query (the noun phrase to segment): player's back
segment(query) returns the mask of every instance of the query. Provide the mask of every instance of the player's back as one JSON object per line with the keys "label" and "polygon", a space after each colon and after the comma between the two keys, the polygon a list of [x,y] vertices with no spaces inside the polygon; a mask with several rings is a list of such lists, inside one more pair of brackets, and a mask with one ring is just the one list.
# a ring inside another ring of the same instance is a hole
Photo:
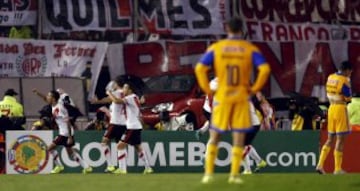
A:
{"label": "player's back", "polygon": [[126,123],[127,129],[142,129],[142,125],[140,119],[140,103],[139,99],[136,94],[131,94],[124,97],[125,101],[126,109]]}
{"label": "player's back", "polygon": [[[113,102],[112,102],[110,106],[110,123],[113,124],[120,125],[124,125],[126,124],[125,111],[125,105],[121,103],[122,104],[120,104]],[[118,89],[112,92],[115,97],[118,98],[123,98],[124,96],[123,91],[120,89]]]}
{"label": "player's back", "polygon": [[218,88],[215,97],[216,101],[221,102],[237,102],[248,101],[249,92],[250,86],[250,80],[252,72],[253,66],[252,58],[254,52],[259,52],[256,46],[244,40],[232,39],[225,39],[227,40],[222,40],[216,43],[209,48],[214,50],[214,66],[215,74],[218,78],[219,87]]}
{"label": "player's back", "polygon": [[[70,134],[74,135],[68,131],[68,123],[69,117],[68,112],[62,103],[58,102],[55,106],[52,106],[52,115],[59,129],[59,134],[65,136],[69,136],[69,134]],[[72,126],[70,126],[70,127],[71,132],[75,131],[74,130]]]}
{"label": "player's back", "polygon": [[350,84],[349,79],[345,76],[341,75],[337,73],[336,73],[329,75],[329,76],[327,80],[326,87],[327,96],[330,102],[345,101],[345,98],[343,94],[342,93],[342,89],[344,85],[350,86]]}

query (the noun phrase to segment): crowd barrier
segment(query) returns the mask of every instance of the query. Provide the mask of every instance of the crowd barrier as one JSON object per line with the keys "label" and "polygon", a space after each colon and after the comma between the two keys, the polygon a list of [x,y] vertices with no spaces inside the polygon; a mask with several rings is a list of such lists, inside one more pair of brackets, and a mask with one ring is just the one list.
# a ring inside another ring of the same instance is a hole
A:
{"label": "crowd barrier", "polygon": [[[360,157],[359,158],[360,149],[359,145],[360,139],[360,131],[355,131],[351,133],[346,137],[345,141],[343,157],[343,169],[347,172],[355,173],[359,173],[360,171],[360,165],[359,161]],[[330,152],[329,152],[327,160],[325,161],[324,170],[328,173],[332,173],[334,169],[334,161],[333,150],[332,148]],[[323,130],[322,130],[320,134],[321,146],[326,140],[327,136],[327,132]]]}
{"label": "crowd barrier", "polygon": [[5,78],[0,78],[0,91],[1,97],[7,89],[10,88],[14,89],[19,95],[16,96],[18,102],[22,103],[24,108],[24,115],[28,118],[36,118],[40,116],[39,110],[41,110],[43,106],[47,104],[45,101],[35,94],[33,93],[33,89],[36,89],[43,94],[47,95],[50,90],[55,90],[59,88],[63,89],[67,92],[81,112],[86,116],[88,115],[87,108],[85,85],[85,80],[81,78],[63,77],[9,77]]}

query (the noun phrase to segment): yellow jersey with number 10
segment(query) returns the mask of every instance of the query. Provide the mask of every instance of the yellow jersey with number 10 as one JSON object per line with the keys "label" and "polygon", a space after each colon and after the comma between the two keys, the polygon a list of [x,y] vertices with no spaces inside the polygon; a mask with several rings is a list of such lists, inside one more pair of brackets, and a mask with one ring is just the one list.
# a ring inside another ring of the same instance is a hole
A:
{"label": "yellow jersey with number 10", "polygon": [[[250,81],[253,69],[253,58],[255,52],[255,58],[257,55],[261,55],[257,47],[251,43],[244,40],[227,39],[218,42],[209,47],[209,51],[213,51],[214,55],[214,66],[215,76],[217,76],[219,85],[215,95],[215,99],[219,102],[239,102],[248,101],[249,97],[249,91],[251,86]],[[263,64],[263,62],[259,64]]]}

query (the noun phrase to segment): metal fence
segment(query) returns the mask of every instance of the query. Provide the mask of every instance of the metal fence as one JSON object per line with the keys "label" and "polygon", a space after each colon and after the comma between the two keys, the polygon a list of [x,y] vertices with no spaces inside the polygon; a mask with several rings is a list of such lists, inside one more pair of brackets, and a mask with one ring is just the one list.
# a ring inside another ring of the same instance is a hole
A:
{"label": "metal fence", "polygon": [[16,96],[16,97],[19,102],[23,104],[24,108],[24,115],[28,118],[35,118],[40,116],[39,110],[47,103],[37,95],[32,92],[35,87],[39,92],[46,95],[50,90],[55,90],[61,87],[72,98],[76,105],[85,116],[89,115],[88,114],[86,95],[87,93],[85,87],[85,80],[80,78],[58,77],[44,77],[38,78],[34,77],[30,78],[12,77],[10,78],[0,78],[0,95],[3,96],[5,91],[10,88],[14,89],[20,95]]}

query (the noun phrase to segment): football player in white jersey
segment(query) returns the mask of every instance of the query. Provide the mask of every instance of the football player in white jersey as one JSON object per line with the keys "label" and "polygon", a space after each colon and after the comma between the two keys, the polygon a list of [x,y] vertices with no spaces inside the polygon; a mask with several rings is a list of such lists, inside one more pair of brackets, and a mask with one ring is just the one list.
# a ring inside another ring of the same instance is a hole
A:
{"label": "football player in white jersey", "polygon": [[250,165],[250,157],[255,160],[256,166],[255,171],[259,171],[262,168],[266,167],[267,165],[266,161],[261,158],[254,147],[251,144],[255,137],[261,126],[261,121],[259,117],[260,114],[260,116],[264,116],[261,109],[260,102],[257,98],[256,96],[252,96],[250,103],[250,115],[253,128],[253,130],[252,131],[247,133],[245,139],[245,147],[243,155],[244,159],[242,164],[244,168],[243,174],[252,174],[251,168]]}
{"label": "football player in white jersey", "polygon": [[64,89],[60,88],[59,87],[56,91],[60,94],[59,103],[62,103],[68,111],[70,118],[70,123],[75,129],[79,129],[78,128],[76,124],[76,121],[78,117],[83,115],[79,109],[76,105],[75,103],[69,95],[69,94],[64,91]]}
{"label": "football player in white jersey", "polygon": [[[207,95],[204,102],[203,107],[203,113],[206,119],[206,120],[200,129],[196,130],[195,135],[198,140],[199,140],[202,135],[206,132],[208,131],[210,124],[211,115],[212,107],[212,97],[210,97]],[[217,88],[218,84],[218,80],[219,79],[215,78],[210,81],[210,89],[215,92]]]}
{"label": "football player in white jersey", "polygon": [[[106,167],[105,172],[115,172],[116,168],[112,160],[109,144],[113,138],[117,144],[125,132],[126,131],[125,106],[123,103],[117,103],[113,102],[109,96],[99,100],[95,99],[91,100],[91,104],[102,104],[111,103],[109,110],[110,110],[110,124],[105,132],[101,143],[106,160],[107,164],[107,169]],[[107,87],[107,91],[110,91],[115,98],[120,99],[124,97],[124,94],[122,88],[123,82],[118,79],[114,80],[116,81],[111,81]]]}
{"label": "football player in white jersey", "polygon": [[121,104],[125,104],[126,112],[126,125],[127,129],[125,135],[117,145],[118,149],[118,156],[119,168],[113,173],[120,174],[126,174],[127,172],[126,156],[127,156],[126,146],[129,144],[135,147],[138,155],[139,159],[144,161],[145,167],[144,174],[148,174],[153,172],[146,154],[141,145],[142,140],[141,137],[142,125],[140,117],[141,117],[140,110],[140,101],[137,95],[133,93],[133,90],[130,83],[125,83],[123,87],[123,91],[125,95],[125,97],[118,99],[111,91],[107,91],[107,93],[112,100],[116,103]]}
{"label": "football player in white jersey", "polygon": [[72,148],[75,144],[74,135],[74,130],[69,121],[69,117],[68,112],[63,105],[59,102],[60,94],[56,91],[51,91],[46,95],[46,100],[52,107],[52,115],[59,129],[59,133],[53,141],[48,147],[48,152],[52,154],[56,166],[51,172],[52,174],[59,173],[65,169],[61,162],[58,154],[57,149],[56,151],[57,146],[61,145],[65,147],[68,154],[75,161],[79,163],[83,168],[83,172],[84,174],[92,172],[92,168],[84,161],[76,150]]}

